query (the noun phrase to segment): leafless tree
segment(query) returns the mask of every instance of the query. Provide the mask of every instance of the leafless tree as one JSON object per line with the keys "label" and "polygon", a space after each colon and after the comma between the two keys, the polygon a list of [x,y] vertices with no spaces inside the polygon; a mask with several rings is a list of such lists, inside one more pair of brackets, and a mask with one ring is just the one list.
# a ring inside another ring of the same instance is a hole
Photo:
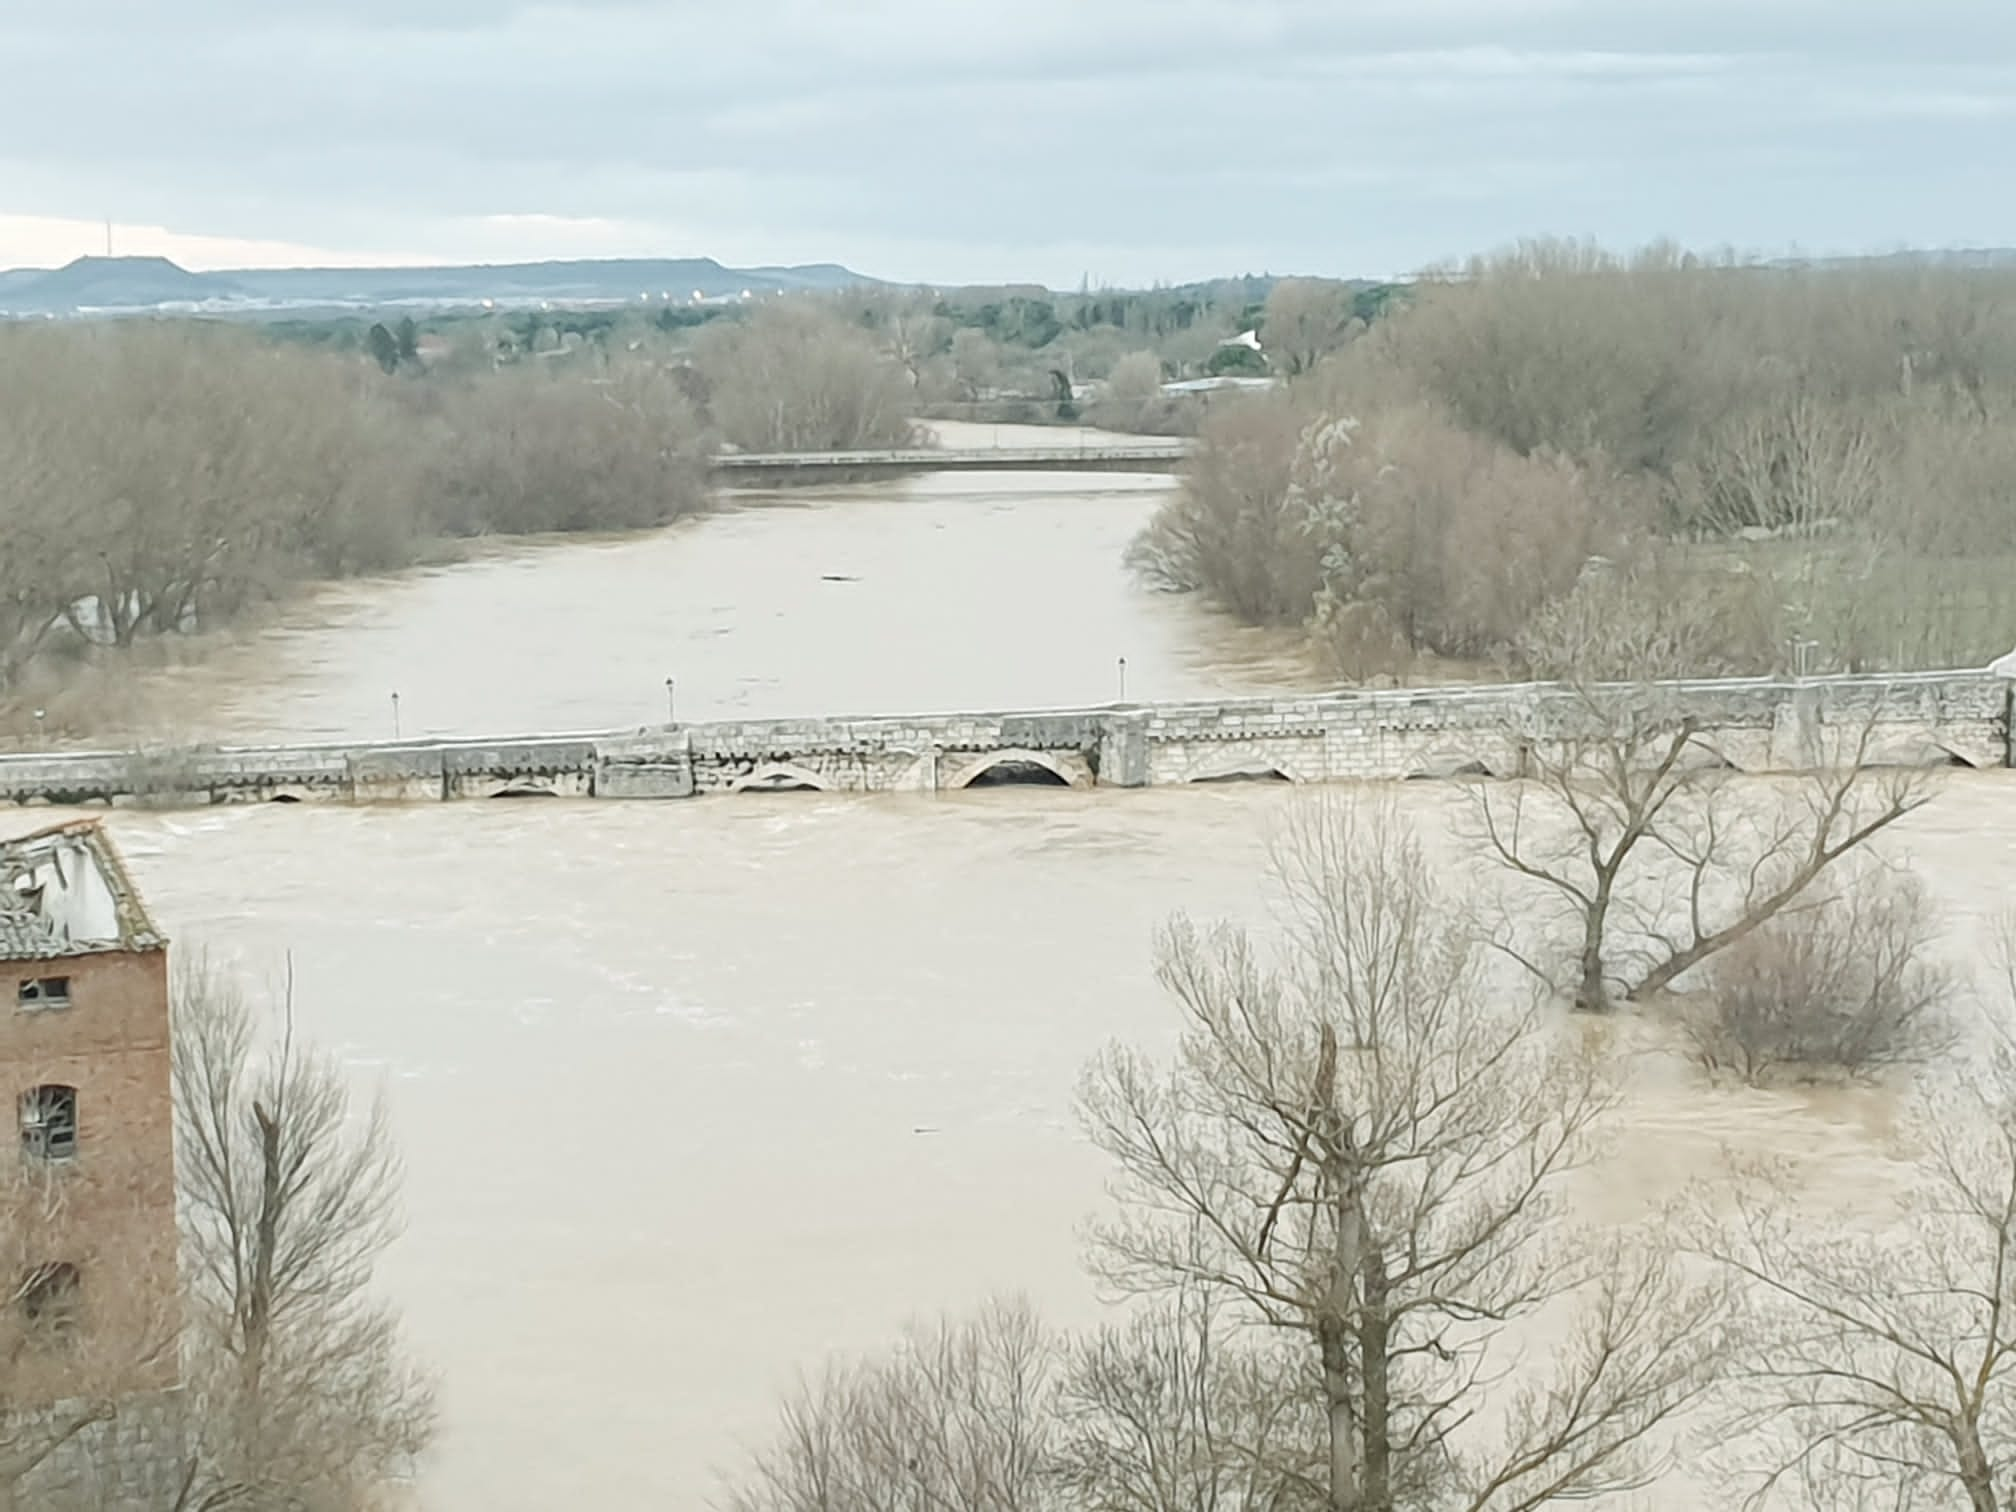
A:
{"label": "leafless tree", "polygon": [[786,1400],[778,1440],[760,1454],[725,1503],[730,1512],[1043,1512],[1051,1506],[1046,1457],[1052,1428],[1048,1407],[1057,1361],[1055,1343],[1024,1304],[996,1302],[966,1320],[913,1329],[885,1359],[834,1366]]}
{"label": "leafless tree", "polygon": [[1570,590],[1542,604],[1512,637],[1509,660],[1519,670],[1542,679],[1635,683],[1690,678],[1754,675],[1775,670],[1779,656],[1777,606],[1766,583],[1753,574],[1706,568],[1690,570],[1674,551],[1655,547],[1634,552],[1625,560],[1591,559]]}
{"label": "leafless tree", "polygon": [[1001,374],[1001,355],[997,346],[984,332],[964,326],[953,333],[950,343],[950,359],[959,393],[968,402],[977,402],[998,384]]}
{"label": "leafless tree", "polygon": [[672,375],[633,363],[591,373],[518,368],[487,374],[445,395],[436,445],[428,458],[429,496],[437,501],[443,527],[462,534],[634,529],[663,523],[702,508],[706,500],[704,438],[692,408]]}
{"label": "leafless tree", "polygon": [[1870,1073],[1902,1065],[1925,1064],[1952,1046],[1956,1026],[1949,1009],[1957,987],[1952,971],[1929,957],[1936,921],[1924,889],[1908,875],[1870,866],[1836,879],[1835,896],[1770,921],[1709,963],[1706,988],[1686,1010],[1685,1023],[1698,1057],[1712,1070],[1728,1070],[1754,1085],[1793,1076]]}
{"label": "leafless tree", "polygon": [[370,1294],[375,1263],[396,1230],[399,1165],[381,1103],[357,1115],[338,1066],[296,1044],[287,999],[276,1039],[268,1041],[241,995],[214,969],[198,963],[177,981],[173,1073],[188,1285],[188,1385],[197,1432],[188,1504],[196,1509],[266,1501],[339,1509],[358,1494],[407,1474],[434,1431],[431,1387],[404,1356],[393,1312]]}
{"label": "leafless tree", "polygon": [[[1476,837],[1541,906],[1538,948],[1505,942],[1538,976],[1566,992],[1581,1011],[1603,1011],[1617,998],[1644,999],[1750,935],[1795,904],[1828,869],[1932,798],[1935,781],[1927,770],[1880,766],[1875,746],[1880,705],[1861,718],[1814,734],[1791,789],[1733,780],[1727,760],[1706,745],[1681,692],[1659,684],[1562,686],[1525,743],[1527,768],[1519,782],[1475,785],[1470,791]],[[1573,964],[1563,983],[1547,958],[1559,947]]]}
{"label": "leafless tree", "polygon": [[1358,673],[1366,646],[1472,659],[1503,650],[1546,602],[1569,591],[1590,556],[1613,550],[1627,514],[1628,486],[1612,485],[1559,457],[1521,457],[1499,442],[1463,430],[1431,406],[1391,406],[1356,418],[1311,408],[1313,390],[1260,397],[1208,419],[1181,493],[1160,511],[1136,549],[1136,558],[1163,584],[1203,590],[1242,618],[1261,623],[1304,623],[1341,671]]}
{"label": "leafless tree", "polygon": [[1733,1445],[1734,1468],[1756,1474],[1748,1506],[1969,1507],[1975,1512],[2003,1512],[2016,1494],[2016,1114],[2006,1041],[1943,1086],[1925,1088],[1901,1128],[1898,1154],[1907,1164],[1893,1208],[1875,1225],[1819,1224],[1797,1210],[1789,1173],[1753,1170],[1739,1187],[1735,1214],[1713,1241],[1718,1259],[1749,1286],[1735,1419],[1750,1431]]}
{"label": "leafless tree", "polygon": [[872,337],[815,304],[782,300],[763,305],[742,321],[716,324],[705,332],[696,358],[710,385],[712,417],[724,438],[745,450],[763,452],[869,449],[905,445],[912,437],[912,385],[901,365],[877,349]]}
{"label": "leafless tree", "polygon": [[1809,393],[1796,391],[1773,396],[1753,409],[1731,416],[1707,435],[1681,473],[1682,512],[1695,529],[1725,535],[1747,532],[1807,535],[1862,523],[1873,510],[1886,480],[1880,447],[1866,417]]}
{"label": "leafless tree", "polygon": [[[1112,1283],[1149,1294],[1202,1286],[1232,1297],[1245,1317],[1297,1336],[1320,1379],[1317,1402],[1326,1424],[1324,1505],[1336,1512],[1388,1512],[1397,1507],[1507,1511],[1639,1484],[1650,1474],[1658,1434],[1705,1388],[1719,1343],[1714,1298],[1690,1292],[1661,1247],[1576,1237],[1564,1231],[1561,1180],[1583,1157],[1611,1098],[1595,1066],[1493,981],[1468,909],[1433,885],[1417,846],[1382,812],[1342,803],[1304,814],[1279,845],[1275,865],[1290,908],[1284,962],[1270,966],[1246,934],[1173,923],[1158,944],[1158,973],[1180,1007],[1184,1033],[1169,1069],[1116,1046],[1088,1069],[1080,1101],[1089,1135],[1115,1162],[1120,1216],[1095,1230],[1096,1265]],[[1494,1433],[1466,1429],[1510,1362],[1507,1330],[1552,1302],[1578,1318],[1549,1378],[1518,1393]]]}
{"label": "leafless tree", "polygon": [[1344,344],[1351,329],[1351,308],[1347,286],[1335,281],[1306,278],[1286,278],[1276,283],[1265,301],[1262,330],[1264,342],[1269,355],[1282,372],[1291,377],[1310,372],[1322,358]]}
{"label": "leafless tree", "polygon": [[1188,466],[1178,493],[1130,548],[1129,561],[1151,584],[1174,591],[1202,591],[1243,619],[1258,623],[1298,623],[1308,615],[1321,582],[1321,564],[1307,537],[1307,511],[1293,490],[1302,434],[1309,417],[1292,403],[1256,399],[1232,403],[1213,412],[1205,421],[1197,453]]}
{"label": "leafless tree", "polygon": [[1069,1505],[1137,1512],[1291,1512],[1322,1507],[1326,1499],[1324,1427],[1314,1360],[1279,1337],[1261,1342],[1229,1321],[1223,1299],[1195,1285],[1183,1287],[1071,1346],[1054,1406],[1058,1418],[1052,1475]]}

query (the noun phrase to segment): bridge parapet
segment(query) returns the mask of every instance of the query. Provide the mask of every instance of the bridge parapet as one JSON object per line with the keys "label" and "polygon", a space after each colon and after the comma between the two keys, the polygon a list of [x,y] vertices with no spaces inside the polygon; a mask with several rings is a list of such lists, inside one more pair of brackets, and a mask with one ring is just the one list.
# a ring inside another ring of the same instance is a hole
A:
{"label": "bridge parapet", "polygon": [[850,792],[937,791],[1007,777],[1128,787],[1248,778],[1311,782],[1521,775],[1536,751],[1557,752],[1589,737],[1614,712],[1600,706],[1643,704],[1656,720],[1692,719],[1699,760],[1751,772],[1798,771],[1840,754],[1850,740],[1872,761],[1911,766],[1955,762],[1984,768],[2013,764],[2009,681],[1967,671],[1909,676],[1697,681],[1580,692],[1552,684],[1339,692],[1261,699],[1029,711],[718,722],[597,734],[368,744],[0,755],[0,799],[23,803],[147,803],[172,806],[245,801],[416,801],[528,794],[652,798],[795,788]]}

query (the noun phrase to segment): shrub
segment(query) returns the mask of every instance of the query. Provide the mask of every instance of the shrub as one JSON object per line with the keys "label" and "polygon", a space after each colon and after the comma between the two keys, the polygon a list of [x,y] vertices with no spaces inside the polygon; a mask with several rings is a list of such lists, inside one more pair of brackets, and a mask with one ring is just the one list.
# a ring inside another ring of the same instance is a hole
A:
{"label": "shrub", "polygon": [[1867,870],[1830,903],[1780,916],[1712,959],[1705,996],[1685,1017],[1697,1057],[1711,1070],[1731,1072],[1750,1084],[1834,1074],[1866,1075],[1889,1067],[1922,1063],[1950,1047],[1955,1034],[1946,1008],[1955,984],[1949,972],[1927,958],[1936,919],[1922,889],[1906,876]]}

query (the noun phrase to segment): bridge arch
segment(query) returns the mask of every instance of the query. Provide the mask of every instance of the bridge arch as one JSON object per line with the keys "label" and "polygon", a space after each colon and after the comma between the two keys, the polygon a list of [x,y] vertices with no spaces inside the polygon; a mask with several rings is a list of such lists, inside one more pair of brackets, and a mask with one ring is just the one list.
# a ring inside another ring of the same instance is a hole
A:
{"label": "bridge arch", "polygon": [[1498,771],[1487,761],[1462,748],[1440,747],[1416,759],[1405,774],[1405,780],[1445,780],[1461,778],[1496,778],[1511,774]]}
{"label": "bridge arch", "polygon": [[832,784],[821,775],[799,764],[787,762],[764,763],[730,783],[729,792],[766,791],[832,791]]}
{"label": "bridge arch", "polygon": [[1725,750],[1697,736],[1689,740],[1675,765],[1682,771],[1714,771],[1741,772],[1743,767],[1729,757]]}
{"label": "bridge arch", "polygon": [[940,784],[945,790],[965,789],[1000,769],[1017,769],[1046,772],[1053,781],[1042,784],[1082,788],[1092,786],[1092,776],[1088,765],[1082,757],[1066,756],[1024,748],[1008,748],[984,753],[958,770],[952,777]]}
{"label": "bridge arch", "polygon": [[1978,763],[1953,745],[1929,735],[1920,735],[1873,742],[1867,756],[1867,765],[1897,768],[1958,767],[1969,769],[1977,769]]}
{"label": "bridge arch", "polygon": [[1305,781],[1290,762],[1275,759],[1264,752],[1216,753],[1194,763],[1182,779],[1186,784],[1206,784],[1248,782],[1280,782],[1295,783]]}

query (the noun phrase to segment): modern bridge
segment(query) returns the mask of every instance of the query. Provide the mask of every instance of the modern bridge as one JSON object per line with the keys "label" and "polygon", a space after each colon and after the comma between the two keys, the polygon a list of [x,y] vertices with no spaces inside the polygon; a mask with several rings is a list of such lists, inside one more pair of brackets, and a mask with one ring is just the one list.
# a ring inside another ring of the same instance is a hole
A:
{"label": "modern bridge", "polygon": [[789,453],[722,453],[711,459],[710,467],[719,481],[755,486],[860,480],[929,472],[1174,472],[1191,453],[1191,442],[1174,439],[1123,443],[1086,442],[1039,447],[927,448]]}

